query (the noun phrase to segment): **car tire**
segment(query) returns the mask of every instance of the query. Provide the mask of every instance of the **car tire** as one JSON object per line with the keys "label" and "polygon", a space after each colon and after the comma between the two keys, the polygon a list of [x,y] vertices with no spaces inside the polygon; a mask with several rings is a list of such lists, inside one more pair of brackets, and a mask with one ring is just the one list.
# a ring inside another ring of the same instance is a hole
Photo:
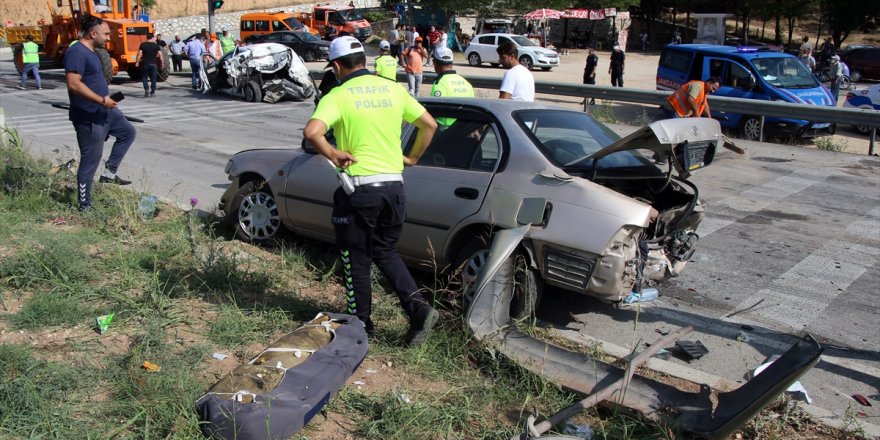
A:
{"label": "car tire", "polygon": [[852,84],[851,79],[851,78],[846,76],[842,76],[840,79],[840,89],[843,90],[849,90]]}
{"label": "car tire", "polygon": [[[543,293],[543,283],[539,274],[529,265],[528,256],[525,251],[518,249],[513,253],[515,268],[514,283],[516,290],[511,301],[509,313],[511,318],[517,320],[534,318]],[[465,308],[469,307],[475,293],[473,289],[477,279],[489,256],[489,246],[491,242],[487,236],[482,235],[473,238],[462,247],[455,260],[457,268],[461,268],[462,299]]]}
{"label": "car tire", "polygon": [[533,68],[533,62],[530,56],[523,56],[519,58],[519,63],[528,70],[532,70]]}
{"label": "car tire", "polygon": [[279,208],[265,180],[258,179],[246,183],[240,187],[234,198],[231,215],[236,237],[244,241],[258,243],[266,243],[278,238],[284,229],[280,216]]}
{"label": "car tire", "polygon": [[108,84],[110,84],[113,77],[113,68],[111,56],[107,50],[103,48],[96,48],[94,52],[98,55],[101,62],[104,76]]}
{"label": "car tire", "polygon": [[260,102],[262,99],[262,90],[259,84],[255,81],[251,81],[244,87],[244,100],[247,102]]}
{"label": "car tire", "polygon": [[540,69],[543,71],[550,71],[551,69],[551,67],[541,67]]}
{"label": "car tire", "polygon": [[740,137],[745,140],[754,141],[758,141],[760,136],[761,124],[760,117],[747,115],[743,117],[740,128]]}
{"label": "car tire", "polygon": [[161,48],[162,52],[163,62],[162,67],[158,69],[157,76],[157,82],[165,82],[169,77],[171,72],[170,67],[172,62],[171,57],[167,48]]}
{"label": "car tire", "polygon": [[852,70],[850,73],[850,79],[852,83],[856,83],[861,81],[862,80],[862,76],[861,72],[856,70]]}
{"label": "car tire", "polygon": [[469,65],[475,67],[480,66],[482,62],[479,54],[475,52],[471,52],[467,57]]}
{"label": "car tire", "polygon": [[317,58],[317,57],[314,51],[310,50],[306,50],[302,57],[304,62],[314,62]]}
{"label": "car tire", "polygon": [[494,68],[496,68],[500,66],[500,64],[498,63],[490,63],[490,66]]}
{"label": "car tire", "polygon": [[23,45],[15,45],[13,48],[13,59],[16,70],[18,74],[21,74],[24,66],[23,61]]}

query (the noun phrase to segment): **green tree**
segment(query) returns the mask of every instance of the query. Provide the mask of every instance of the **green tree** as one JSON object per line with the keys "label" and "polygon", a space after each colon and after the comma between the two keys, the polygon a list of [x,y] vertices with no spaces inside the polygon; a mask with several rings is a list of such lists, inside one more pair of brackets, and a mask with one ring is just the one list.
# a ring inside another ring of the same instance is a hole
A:
{"label": "green tree", "polygon": [[822,0],[821,9],[830,33],[836,47],[840,47],[853,31],[871,32],[877,29],[880,24],[880,2],[876,1],[852,0]]}

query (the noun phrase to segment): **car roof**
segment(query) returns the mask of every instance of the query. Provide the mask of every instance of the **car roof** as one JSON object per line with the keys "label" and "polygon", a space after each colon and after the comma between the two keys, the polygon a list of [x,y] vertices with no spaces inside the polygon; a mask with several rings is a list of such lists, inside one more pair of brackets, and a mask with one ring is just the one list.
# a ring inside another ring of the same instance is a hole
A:
{"label": "car roof", "polygon": [[734,55],[748,59],[762,57],[770,55],[774,57],[780,56],[797,58],[793,55],[782,52],[770,50],[753,46],[734,46],[703,44],[682,44],[680,45],[670,45],[665,47],[664,50],[672,50],[694,52],[700,52],[705,54],[726,55]]}
{"label": "car roof", "polygon": [[504,36],[508,37],[521,36],[521,35],[509,33],[482,33],[484,34],[479,34],[477,35],[481,37],[486,36]]}
{"label": "car roof", "polygon": [[504,114],[520,110],[555,110],[576,111],[567,108],[539,103],[510,100],[505,100],[490,98],[455,98],[451,97],[447,98],[423,97],[418,99],[419,102],[425,104],[445,104],[484,109],[494,113]]}

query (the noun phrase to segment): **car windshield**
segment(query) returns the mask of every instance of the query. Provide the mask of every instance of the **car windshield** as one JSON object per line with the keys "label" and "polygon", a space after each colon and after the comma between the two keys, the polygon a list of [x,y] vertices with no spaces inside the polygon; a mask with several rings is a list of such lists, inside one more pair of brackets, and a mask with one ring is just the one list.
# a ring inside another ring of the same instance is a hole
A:
{"label": "car windshield", "polygon": [[[542,154],[555,164],[570,172],[584,172],[592,169],[594,160],[587,158],[619,139],[618,135],[585,113],[570,111],[525,110],[514,114],[522,129],[528,132],[536,143]],[[604,171],[643,168],[657,169],[644,156],[633,150],[627,150],[606,156],[599,161],[597,168]]]}
{"label": "car windshield", "polygon": [[310,33],[306,32],[296,32],[295,35],[299,37],[301,40],[306,41],[322,41],[314,35]]}
{"label": "car windshield", "polygon": [[793,57],[769,57],[767,58],[758,58],[752,59],[752,62],[758,72],[766,82],[775,87],[786,88],[808,88],[819,87],[815,78],[797,58]]}
{"label": "car windshield", "polygon": [[522,36],[513,36],[512,39],[520,46],[537,46],[537,44],[530,40]]}
{"label": "car windshield", "polygon": [[304,29],[304,25],[293,17],[288,18],[283,20],[286,25],[289,26],[290,29],[295,30],[299,30]]}
{"label": "car windshield", "polygon": [[342,17],[345,21],[353,21],[362,20],[364,17],[360,13],[353,9],[348,10],[342,10],[338,12]]}

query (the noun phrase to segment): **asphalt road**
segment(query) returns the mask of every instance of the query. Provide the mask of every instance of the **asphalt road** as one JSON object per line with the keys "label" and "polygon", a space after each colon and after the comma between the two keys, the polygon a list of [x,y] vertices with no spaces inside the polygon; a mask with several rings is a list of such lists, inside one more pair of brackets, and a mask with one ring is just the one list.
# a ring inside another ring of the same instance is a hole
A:
{"label": "asphalt road", "polygon": [[[660,338],[656,331],[691,324],[698,329],[691,339],[701,340],[710,353],[690,366],[737,383],[772,354],[781,354],[799,335],[809,332],[830,347],[821,363],[802,379],[815,404],[842,418],[862,412],[855,420],[880,426],[880,309],[877,305],[880,284],[880,159],[788,146],[742,142],[749,150],[745,157],[727,153],[692,179],[699,185],[707,216],[699,231],[702,237],[692,261],[681,276],[660,286],[661,298],[637,312],[619,309],[554,290],[546,291],[540,318],[576,335],[589,335],[627,349]],[[139,82],[111,86],[128,96],[119,106],[128,115],[146,120],[136,125],[139,134],[119,173],[135,181],[136,188],[187,205],[190,197],[199,197],[202,209],[211,212],[228,181],[222,170],[229,156],[243,149],[298,147],[302,129],[313,107],[312,103],[249,104],[221,96],[203,96],[189,90],[189,77],[175,76],[160,85],[155,98],[145,99]],[[79,156],[66,111],[51,107],[51,103],[67,103],[66,91],[59,72],[44,72],[44,90],[16,91],[17,77],[7,55],[0,60],[0,102],[8,125],[19,130],[30,149],[59,163]],[[875,406],[862,407],[849,397],[856,392],[869,397]],[[622,134],[632,127],[614,126]],[[749,341],[736,341],[742,331]],[[686,365],[674,357],[670,362]]]}

